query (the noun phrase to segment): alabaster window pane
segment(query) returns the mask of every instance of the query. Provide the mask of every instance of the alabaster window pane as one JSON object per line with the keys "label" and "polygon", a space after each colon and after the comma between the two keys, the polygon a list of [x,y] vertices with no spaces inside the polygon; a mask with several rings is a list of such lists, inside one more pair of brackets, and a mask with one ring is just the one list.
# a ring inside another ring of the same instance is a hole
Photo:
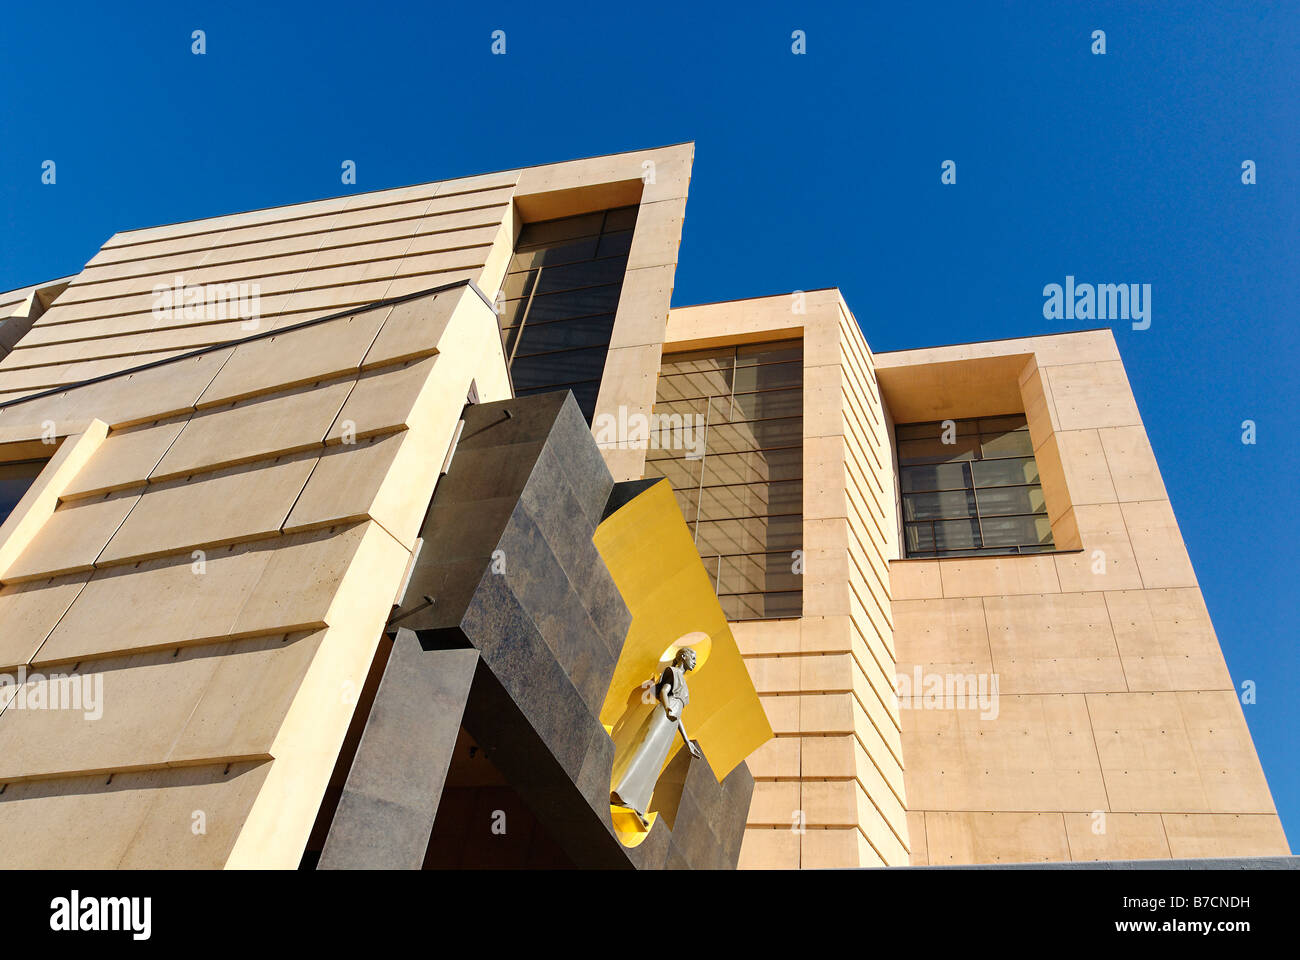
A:
{"label": "alabaster window pane", "polygon": [[1034,483],[1040,479],[1036,463],[1033,457],[1000,460],[978,461],[971,464],[975,485],[980,487]]}
{"label": "alabaster window pane", "polygon": [[979,506],[979,513],[982,517],[1023,514],[1046,513],[1046,508],[1041,488],[1037,484],[1033,486],[981,488],[976,495]]}
{"label": "alabaster window pane", "polygon": [[903,512],[905,521],[929,520],[960,517],[970,517],[975,515],[976,505],[974,494],[969,491],[945,491],[945,492],[910,494],[903,496]]}

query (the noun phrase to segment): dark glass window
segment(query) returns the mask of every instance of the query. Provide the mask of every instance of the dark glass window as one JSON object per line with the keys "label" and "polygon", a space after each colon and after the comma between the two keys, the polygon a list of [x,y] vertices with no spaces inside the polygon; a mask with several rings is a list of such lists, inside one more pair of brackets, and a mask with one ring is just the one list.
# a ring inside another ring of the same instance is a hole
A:
{"label": "dark glass window", "polygon": [[899,458],[905,556],[914,558],[1022,554],[1052,551],[1054,544],[1025,415],[995,417],[899,425],[896,431]]}
{"label": "dark glass window", "polygon": [[0,462],[0,525],[4,522],[21,500],[48,461],[40,461]]}
{"label": "dark glass window", "polygon": [[504,347],[517,397],[570,388],[589,423],[591,423],[620,295],[638,207],[628,207],[524,225],[502,289],[506,306],[500,318]]}
{"label": "dark glass window", "polygon": [[728,620],[793,618],[802,615],[802,577],[794,572],[794,552],[802,546],[802,345],[801,340],[665,355],[657,387],[655,414],[685,417],[703,426],[702,456],[691,460],[683,449],[648,449],[645,476],[669,478]]}

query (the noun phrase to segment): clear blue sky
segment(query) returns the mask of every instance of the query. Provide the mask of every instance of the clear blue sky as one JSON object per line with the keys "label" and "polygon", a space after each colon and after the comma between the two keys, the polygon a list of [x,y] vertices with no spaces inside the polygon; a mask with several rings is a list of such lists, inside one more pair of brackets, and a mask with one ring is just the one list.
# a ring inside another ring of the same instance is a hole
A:
{"label": "clear blue sky", "polygon": [[[113,231],[365,190],[689,140],[698,144],[674,303],[682,304],[838,285],[875,351],[1099,326],[1042,319],[1042,287],[1071,273],[1081,280],[1153,284],[1151,329],[1115,333],[1234,680],[1257,682],[1259,703],[1244,708],[1290,840],[1300,841],[1296,622],[1297,560],[1297,239],[1300,235],[1300,3],[1003,2],[778,4],[412,4],[405,7],[325,0],[309,4],[9,4],[0,41],[0,211],[0,290],[76,272]],[[357,187],[340,185],[341,161],[357,161]],[[940,162],[957,161],[957,185],[940,185]],[[207,31],[207,55],[191,55],[191,30]],[[491,31],[506,30],[507,55],[490,55]],[[791,54],[791,30],[807,31],[807,55]],[[1107,55],[1090,54],[1092,30],[1106,30]],[[57,161],[57,184],[41,185],[41,161]],[[1242,445],[1240,423],[1257,421],[1258,444]],[[1256,161],[1258,184],[1241,184],[1241,162]]]}

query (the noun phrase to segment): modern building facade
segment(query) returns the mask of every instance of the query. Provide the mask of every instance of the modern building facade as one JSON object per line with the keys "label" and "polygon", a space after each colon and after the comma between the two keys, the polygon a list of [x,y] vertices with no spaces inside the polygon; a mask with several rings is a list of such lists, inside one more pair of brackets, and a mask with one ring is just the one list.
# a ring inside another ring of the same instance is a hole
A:
{"label": "modern building facade", "polygon": [[[874,354],[837,289],[671,308],[694,146],[683,144],[117,233],[74,276],[0,295],[0,671],[0,825],[17,866],[583,866],[800,868],[1266,855],[1290,852],[1112,335],[1104,330]],[[659,678],[683,648],[697,653],[681,734],[663,757],[646,751]],[[609,798],[614,772],[649,757],[660,772],[646,819]]]}

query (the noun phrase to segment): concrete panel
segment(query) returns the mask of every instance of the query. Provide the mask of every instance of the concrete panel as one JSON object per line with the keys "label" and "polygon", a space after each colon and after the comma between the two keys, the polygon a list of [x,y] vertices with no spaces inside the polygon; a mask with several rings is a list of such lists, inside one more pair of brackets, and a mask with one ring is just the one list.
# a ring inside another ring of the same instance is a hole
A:
{"label": "concrete panel", "polygon": [[1232,691],[1213,692],[1104,694],[1087,697],[1112,810],[1135,811],[1273,813],[1273,805],[1241,712]]}
{"label": "concrete panel", "polygon": [[798,693],[800,689],[800,657],[775,657],[747,658],[746,664],[755,688],[760,694]]}
{"label": "concrete panel", "polygon": [[38,433],[0,427],[0,435],[7,434],[12,441],[1,448],[7,458],[47,460],[19,500],[0,522],[0,577],[11,577],[14,561],[31,547],[57,511],[62,494],[97,451],[107,435],[107,424],[97,419],[68,429],[68,434],[55,450],[46,441],[56,439],[47,433],[45,427]]}
{"label": "concrete panel", "polygon": [[1112,332],[1108,328],[1055,334],[1036,337],[1015,338],[886,352],[876,355],[877,366],[884,368],[1016,354],[1034,354],[1041,367],[1084,362],[1117,360],[1119,356]]}
{"label": "concrete panel", "polygon": [[1143,585],[1148,588],[1197,586],[1197,581],[1170,504],[1166,499],[1158,501],[1128,502],[1121,505],[1123,517],[1142,578]]}
{"label": "concrete panel", "polygon": [[908,811],[907,816],[908,835],[911,845],[909,863],[913,866],[923,866],[929,863],[928,845],[925,824],[925,813],[921,811]]}
{"label": "concrete panel", "polygon": [[1185,691],[1174,694],[1196,759],[1210,811],[1217,812],[1275,813],[1275,808],[1235,691]]}
{"label": "concrete panel", "polygon": [[[627,266],[629,272],[640,268],[655,267],[664,265],[675,266],[685,217],[686,197],[641,204]],[[671,272],[669,278],[669,294],[671,290]]]}
{"label": "concrete panel", "polygon": [[939,562],[918,560],[913,561],[895,560],[889,563],[891,597],[896,601],[939,598],[943,596]]}
{"label": "concrete panel", "polygon": [[386,308],[362,311],[350,316],[267,337],[238,346],[230,360],[199,398],[199,407],[209,407],[256,395],[357,371],[387,314]]}
{"label": "concrete panel", "polygon": [[141,484],[146,480],[186,424],[189,417],[182,417],[158,424],[143,425],[114,433],[108,437],[87,464],[72,480],[62,498],[66,500],[103,493]]}
{"label": "concrete panel", "polygon": [[0,428],[15,424],[28,424],[36,427],[36,435],[40,435],[42,422],[52,419],[56,424],[88,420],[93,417],[103,419],[111,429],[120,429],[135,424],[162,419],[192,410],[197,400],[231,356],[233,350],[225,349],[206,353],[138,371],[98,383],[78,387],[42,399],[30,401],[0,410]]}
{"label": "concrete panel", "polygon": [[1095,811],[1091,812],[1068,812],[1064,814],[1071,859],[1079,861],[1160,859],[1170,857],[1170,849],[1160,814],[1132,814]]}
{"label": "concrete panel", "polygon": [[1053,439],[1059,450],[1071,504],[1114,503],[1117,499],[1115,489],[1111,480],[1108,464],[1098,430],[1073,430],[1056,432]]}
{"label": "concrete panel", "polygon": [[329,442],[340,442],[346,432],[355,440],[411,426],[412,414],[437,362],[437,356],[407,361],[397,367],[382,367],[367,372],[356,381],[355,386],[329,430],[328,437]]}
{"label": "concrete panel", "polygon": [[70,576],[11,585],[0,588],[0,667],[14,666],[28,662],[46,640],[82,590],[90,574],[76,574]]}
{"label": "concrete panel", "polygon": [[1091,363],[1075,363],[1045,368],[1061,430],[1140,425],[1141,421],[1121,360]]}
{"label": "concrete panel", "polygon": [[[1009,810],[1050,811],[1108,808],[1084,695],[1000,696],[996,701],[997,715],[977,709],[926,708],[921,702],[901,711],[908,802],[911,809],[965,811]],[[936,863],[934,836],[931,831],[931,860]]]}
{"label": "concrete panel", "polygon": [[738,869],[794,870],[800,868],[800,835],[787,828],[746,828],[738,865]]}
{"label": "concrete panel", "polygon": [[[270,763],[253,761],[204,766],[180,767],[141,776],[147,781],[152,775],[160,783],[152,802],[117,867],[124,869],[168,869],[182,863],[199,869],[216,869],[224,866],[241,825],[269,772]],[[206,832],[195,834],[195,811],[203,811]],[[131,775],[123,774],[113,779],[126,778],[123,789],[128,791]]]}
{"label": "concrete panel", "polygon": [[[10,783],[0,798],[0,839],[10,851],[6,862],[11,869],[167,869],[182,863],[198,869],[222,867],[242,819],[270,765],[263,761],[115,773],[109,782],[101,775]],[[196,810],[204,812],[204,833],[192,830]]]}
{"label": "concrete panel", "polygon": [[1143,584],[1120,506],[1116,504],[1076,505],[1072,510],[1083,548],[1079,553],[1059,554],[1054,557],[1061,591],[1078,592],[1142,588]]}
{"label": "concrete panel", "polygon": [[[635,346],[653,345],[658,347],[664,342],[669,304],[673,287],[676,259],[676,242],[671,248],[671,259],[663,260],[663,253],[645,259],[661,259],[662,265],[646,265],[637,270],[629,259],[620,295],[616,317],[610,340],[610,349]],[[641,239],[643,231],[639,222],[634,236]],[[637,247],[634,239],[632,254],[636,255]]]}
{"label": "concrete panel", "polygon": [[883,399],[897,423],[919,423],[945,419],[1000,415],[1021,412],[1023,401],[1019,384],[1019,375],[1029,357],[1027,353],[912,365],[904,367],[878,366],[876,371]]}
{"label": "concrete panel", "polygon": [[871,848],[862,832],[855,828],[819,829],[810,830],[800,836],[801,852],[801,869],[845,869],[849,868],[882,866],[886,863]]}
{"label": "concrete panel", "polygon": [[256,584],[243,601],[230,633],[235,635],[272,630],[305,630],[333,624],[340,619],[337,611],[332,613],[344,577],[360,553],[367,538],[377,536],[376,524],[331,527],[306,533],[291,534],[271,543],[271,556]]}
{"label": "concrete panel", "polygon": [[1060,591],[1061,587],[1053,556],[1024,556],[940,560],[939,564],[944,597],[976,597],[998,595],[1037,594]]}
{"label": "concrete panel", "polygon": [[159,647],[175,647],[201,641],[262,633],[313,630],[327,625],[327,612],[339,583],[360,542],[365,527],[359,525],[336,532],[325,530],[236,545],[213,551],[200,566],[188,552],[98,571],[34,659],[40,665]]}
{"label": "concrete panel", "polygon": [[1116,492],[1120,501],[1165,500],[1167,494],[1146,433],[1141,426],[1104,428],[1098,431]]}
{"label": "concrete panel", "polygon": [[1105,597],[1129,689],[1136,691],[1178,690],[1231,690],[1233,685],[1202,597],[1196,588],[1108,592]]}
{"label": "concrete panel", "polygon": [[317,455],[311,451],[265,462],[228,468],[190,480],[184,478],[151,486],[99,556],[102,564],[141,559],[196,546],[215,546],[277,534],[317,463]]}
{"label": "concrete panel", "polygon": [[[886,750],[878,748],[869,754],[860,735],[843,736],[805,737],[803,743],[802,776],[808,780],[853,778],[896,835],[907,837],[902,768],[897,758]],[[866,828],[865,821],[859,820],[859,825]]]}
{"label": "concrete panel", "polygon": [[1277,815],[1190,814],[1164,814],[1162,818],[1172,856],[1178,858],[1208,858],[1254,856],[1289,856],[1291,850]]}
{"label": "concrete panel", "polygon": [[1037,451],[1060,428],[1052,401],[1050,387],[1046,380],[1043,369],[1032,358],[1027,361],[1019,376],[1021,397],[1033,448]]}
{"label": "concrete panel", "polygon": [[999,675],[1001,694],[1042,693],[1073,693],[1095,691],[1125,691],[1127,687],[1104,596],[1097,593],[1083,594],[1055,594],[984,598],[994,668]]}
{"label": "concrete panel", "polygon": [[925,815],[930,865],[1062,861],[1071,859],[1062,813],[964,812],[938,812],[929,809]]}
{"label": "concrete panel", "polygon": [[[207,759],[236,760],[270,756],[271,743],[284,709],[284,694],[293,692],[305,658],[314,650],[319,638],[298,636],[272,637],[183,649],[176,653],[151,653],[91,662],[67,673],[72,681],[30,677],[19,694],[29,706],[20,709],[16,697],[0,716],[0,780],[18,780],[59,774],[94,773]],[[31,709],[40,698],[69,697],[72,687],[91,687],[94,704],[83,696],[79,709]],[[103,715],[95,716],[96,703]]]}
{"label": "concrete panel", "polygon": [[857,780],[824,781],[808,780],[802,784],[801,804],[809,827],[854,827],[861,832],[878,857],[886,863],[907,864],[909,857],[906,845],[899,835],[906,836],[906,816],[887,790],[883,796],[889,799],[894,821],[892,826],[878,805],[879,801],[868,793]]}
{"label": "concrete panel", "polygon": [[272,553],[256,545],[242,545],[214,552],[205,565],[197,565],[188,552],[148,561],[137,565],[113,567],[97,571],[34,659],[40,664],[62,663],[160,646],[173,647],[199,640],[223,638],[229,631],[240,608],[258,580]]}
{"label": "concrete panel", "polygon": [[783,778],[797,778],[800,774],[802,739],[797,737],[778,737],[770,740],[748,757],[746,762],[756,780]]}
{"label": "concrete panel", "polygon": [[484,315],[483,323],[489,322],[490,311],[469,288],[456,288],[434,296],[409,300],[395,305],[387,315],[371,346],[363,353],[365,369],[435,354],[438,349],[438,343],[451,321],[454,312],[462,307],[474,309],[467,298],[471,298],[479,304]]}
{"label": "concrete panel", "polygon": [[[351,379],[266,397],[255,397],[195,415],[187,424],[150,475],[151,481],[155,482],[211,469],[240,464],[319,447],[353,386]],[[102,456],[108,456],[113,448],[106,448]]]}
{"label": "concrete panel", "polygon": [[[334,445],[323,455],[284,524],[285,531],[304,529],[320,525],[361,519],[369,515],[377,493],[388,476],[394,460],[403,444],[412,442],[410,430],[384,436],[372,436],[353,445]],[[429,494],[427,490],[423,492],[426,501]]]}
{"label": "concrete panel", "polygon": [[329,625],[309,668],[292,690],[294,695],[269,751],[277,759],[246,820],[226,865],[230,868],[263,867],[294,868],[298,866],[373,659],[400,580],[410,561],[410,553],[375,524],[366,524],[360,544],[326,615]]}
{"label": "concrete panel", "polygon": [[141,497],[142,488],[133,488],[60,506],[43,525],[30,544],[6,570],[4,576],[5,583],[90,570]]}
{"label": "concrete panel", "polygon": [[894,601],[895,632],[894,639],[898,672],[910,677],[915,667],[920,667],[923,673],[993,673],[993,668],[983,602],[980,598],[963,599]]}
{"label": "concrete panel", "polygon": [[800,782],[796,781],[756,781],[747,819],[747,826],[772,826],[790,828],[794,823],[801,808]]}
{"label": "concrete panel", "polygon": [[1098,754],[1104,772],[1111,809],[1119,811],[1204,811],[1210,809],[1193,748],[1183,721],[1176,695],[1170,692],[1090,695],[1088,702],[1094,726]]}
{"label": "concrete panel", "polygon": [[[734,622],[730,626],[741,653],[746,656],[760,656],[796,653],[800,651],[801,621],[793,620],[781,621],[748,621]],[[841,649],[847,648],[847,638],[845,644]]]}

